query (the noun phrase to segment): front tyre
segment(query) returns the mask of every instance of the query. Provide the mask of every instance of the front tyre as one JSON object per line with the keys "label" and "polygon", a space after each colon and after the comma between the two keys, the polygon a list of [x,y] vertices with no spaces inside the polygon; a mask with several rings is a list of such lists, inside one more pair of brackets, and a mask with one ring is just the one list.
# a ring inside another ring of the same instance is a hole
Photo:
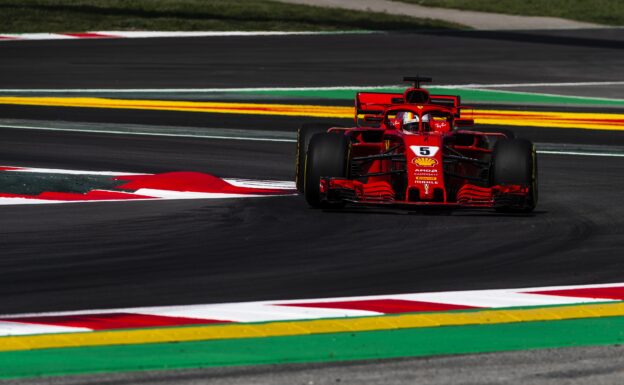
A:
{"label": "front tyre", "polygon": [[496,207],[497,211],[508,212],[531,212],[536,207],[538,199],[538,169],[537,158],[535,148],[531,141],[524,139],[503,139],[496,142],[492,155],[492,162],[490,174],[491,186],[520,185],[529,187],[528,195],[520,200],[508,199],[502,199],[496,202]]}
{"label": "front tyre", "polygon": [[336,127],[336,125],[325,123],[307,123],[302,125],[298,131],[297,138],[297,146],[295,164],[295,176],[296,188],[298,192],[303,193],[304,189],[304,177],[305,158],[309,143],[313,135],[320,133],[326,133],[329,128]]}
{"label": "front tyre", "polygon": [[348,136],[329,133],[315,134],[311,139],[308,148],[307,155],[305,159],[304,186],[304,195],[306,200],[310,206],[317,208],[322,206],[320,188],[320,181],[322,177],[330,177],[344,178],[348,177],[350,149],[350,141]]}

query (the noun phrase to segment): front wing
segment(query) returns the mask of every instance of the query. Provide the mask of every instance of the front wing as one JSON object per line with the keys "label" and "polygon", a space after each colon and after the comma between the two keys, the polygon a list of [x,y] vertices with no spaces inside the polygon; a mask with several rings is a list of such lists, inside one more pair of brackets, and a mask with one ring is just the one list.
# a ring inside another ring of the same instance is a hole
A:
{"label": "front wing", "polygon": [[456,199],[452,201],[409,201],[405,199],[397,199],[397,194],[389,183],[383,182],[362,183],[356,180],[339,178],[320,178],[320,190],[321,202],[330,204],[339,203],[345,203],[357,205],[376,206],[391,206],[396,207],[407,206],[463,208],[493,208],[502,207],[523,209],[529,196],[529,186],[515,185],[499,185],[488,187],[482,187],[467,183],[460,188],[456,195]]}

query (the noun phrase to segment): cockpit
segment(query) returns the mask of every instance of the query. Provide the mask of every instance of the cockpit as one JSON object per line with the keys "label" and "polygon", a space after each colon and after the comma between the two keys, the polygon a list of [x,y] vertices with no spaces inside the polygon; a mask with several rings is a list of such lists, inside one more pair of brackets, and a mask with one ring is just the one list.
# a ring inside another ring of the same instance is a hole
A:
{"label": "cockpit", "polygon": [[441,111],[428,111],[420,114],[416,112],[405,110],[406,111],[399,110],[389,113],[386,117],[386,125],[389,127],[393,127],[398,130],[401,130],[407,133],[426,132],[446,132],[451,131],[452,123],[452,115],[449,113]]}

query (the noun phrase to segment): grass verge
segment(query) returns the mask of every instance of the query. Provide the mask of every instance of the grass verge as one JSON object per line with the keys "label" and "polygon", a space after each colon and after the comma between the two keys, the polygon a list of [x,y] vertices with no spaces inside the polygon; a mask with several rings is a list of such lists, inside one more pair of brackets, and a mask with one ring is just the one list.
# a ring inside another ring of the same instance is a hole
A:
{"label": "grass verge", "polygon": [[478,11],[530,16],[548,16],[609,25],[624,25],[624,1],[619,0],[506,0],[398,0],[398,1],[426,6]]}
{"label": "grass verge", "polygon": [[0,33],[45,32],[69,32],[111,30],[182,30],[193,31],[200,30],[209,31],[214,30],[227,31],[231,30],[248,31],[252,30],[281,31],[392,30],[443,29],[462,27],[457,25],[436,20],[420,19],[366,12],[362,12],[289,4],[266,0],[242,0],[232,1],[210,0],[161,0],[139,1],[115,0],[100,1],[96,0],[0,0]]}

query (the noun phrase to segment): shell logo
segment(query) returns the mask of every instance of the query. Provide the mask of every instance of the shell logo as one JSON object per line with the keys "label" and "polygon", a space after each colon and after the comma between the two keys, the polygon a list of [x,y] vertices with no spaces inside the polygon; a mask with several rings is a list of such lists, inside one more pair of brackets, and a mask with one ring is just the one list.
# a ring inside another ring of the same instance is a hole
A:
{"label": "shell logo", "polygon": [[412,163],[418,166],[425,167],[432,167],[437,166],[438,162],[437,160],[433,158],[421,157],[417,157],[412,160]]}

